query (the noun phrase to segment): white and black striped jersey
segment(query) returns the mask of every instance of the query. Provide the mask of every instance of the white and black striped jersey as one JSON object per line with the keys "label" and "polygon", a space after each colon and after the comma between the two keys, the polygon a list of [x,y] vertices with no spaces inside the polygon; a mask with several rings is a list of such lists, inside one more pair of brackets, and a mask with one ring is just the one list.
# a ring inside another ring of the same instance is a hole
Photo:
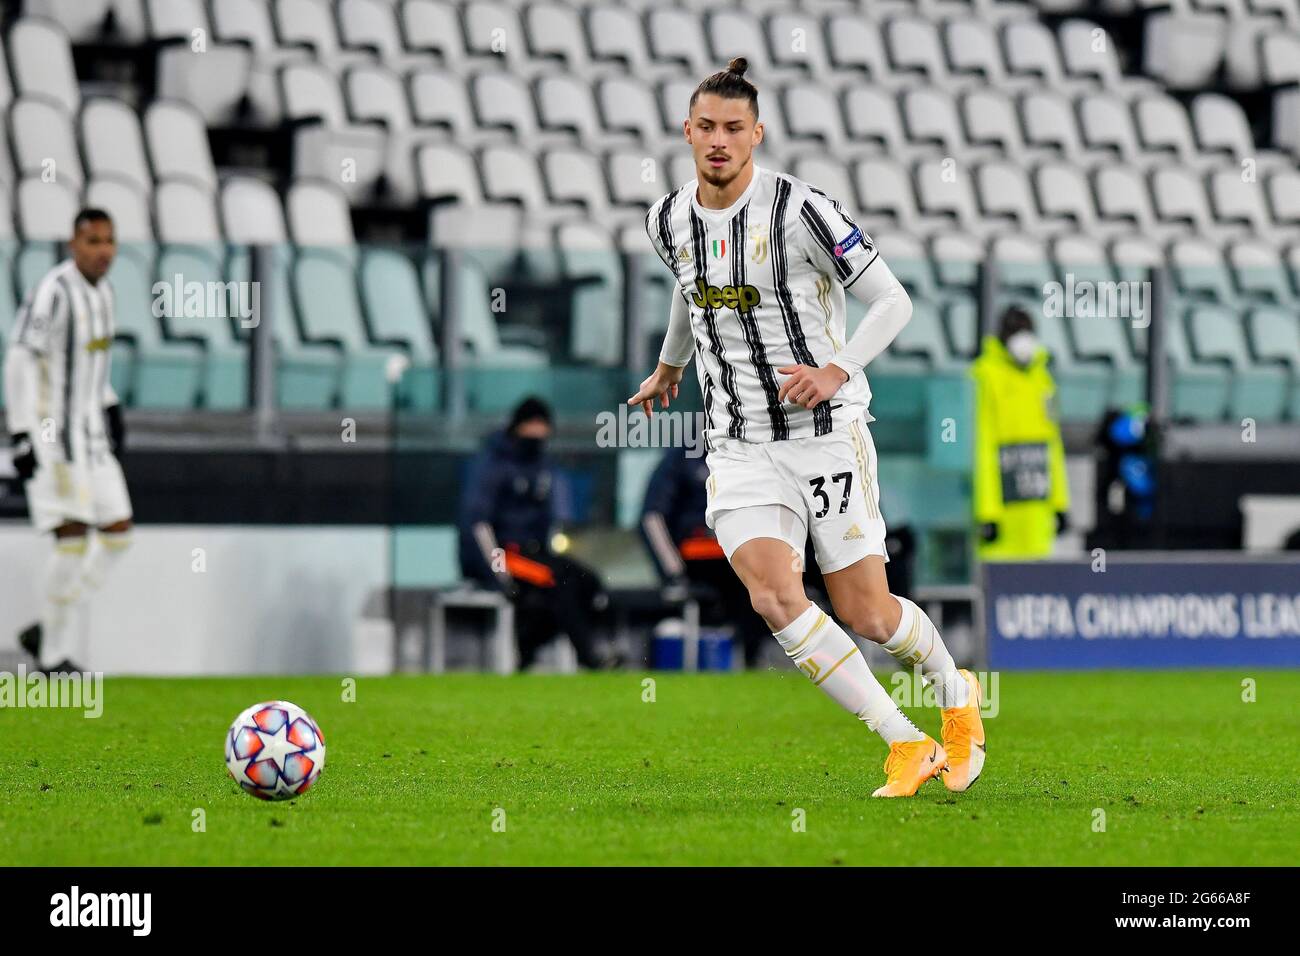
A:
{"label": "white and black striped jersey", "polygon": [[728,210],[711,210],[698,205],[695,180],[657,201],[647,213],[646,228],[655,250],[673,272],[688,307],[696,345],[697,370],[708,420],[706,435],[754,441],[775,441],[826,434],[838,425],[863,416],[871,396],[864,374],[853,375],[834,396],[811,410],[778,401],[779,367],[791,365],[823,366],[843,347],[846,335],[845,291],[878,257],[873,243],[834,200],[795,177],[755,167],[750,186]]}
{"label": "white and black striped jersey", "polygon": [[101,455],[109,449],[103,410],[118,401],[109,380],[110,353],[114,335],[114,297],[106,277],[92,285],[69,258],[55,267],[28,293],[18,311],[8,346],[9,351],[24,349],[36,358],[36,386],[29,390],[6,387],[6,414],[9,433],[27,432],[38,449],[44,448],[63,460],[83,460]]}

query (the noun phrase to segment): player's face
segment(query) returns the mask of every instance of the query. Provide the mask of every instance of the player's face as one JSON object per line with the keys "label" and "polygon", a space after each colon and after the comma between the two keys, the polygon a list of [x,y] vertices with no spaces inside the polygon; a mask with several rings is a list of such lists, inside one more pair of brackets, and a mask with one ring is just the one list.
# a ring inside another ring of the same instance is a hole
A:
{"label": "player's face", "polygon": [[762,141],[763,127],[756,119],[747,100],[720,96],[716,94],[704,94],[699,97],[685,125],[686,138],[691,145],[699,178],[713,186],[722,188],[736,178],[751,160],[753,149]]}
{"label": "player's face", "polygon": [[97,282],[110,268],[114,259],[116,250],[115,237],[111,221],[101,220],[82,223],[71,241],[70,246],[76,266],[86,277]]}

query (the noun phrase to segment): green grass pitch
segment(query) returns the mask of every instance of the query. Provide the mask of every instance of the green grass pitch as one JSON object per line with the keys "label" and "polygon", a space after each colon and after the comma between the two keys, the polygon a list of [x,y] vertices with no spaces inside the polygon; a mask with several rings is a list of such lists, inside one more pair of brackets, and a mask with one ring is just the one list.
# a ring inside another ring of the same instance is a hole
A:
{"label": "green grass pitch", "polygon": [[[951,864],[1190,865],[1290,864],[1300,840],[1300,805],[1291,753],[1300,671],[1003,674],[997,718],[987,721],[990,762],[975,789],[956,796],[933,780],[912,800],[872,800],[868,794],[882,782],[883,744],[793,671],[739,675],[423,676],[359,679],[354,702],[344,702],[341,678],[108,679],[99,720],[66,710],[0,710],[0,863],[21,865],[748,864],[877,865]],[[328,739],[327,766],[312,792],[290,803],[266,804],[240,792],[225,772],[221,746],[228,723],[252,702],[288,698],[314,714]],[[938,737],[938,711],[910,709],[921,728]],[[1242,702],[1242,679],[1256,680],[1257,702]],[[643,702],[645,677],[655,678],[654,702]],[[205,831],[194,832],[195,809],[205,811]]]}

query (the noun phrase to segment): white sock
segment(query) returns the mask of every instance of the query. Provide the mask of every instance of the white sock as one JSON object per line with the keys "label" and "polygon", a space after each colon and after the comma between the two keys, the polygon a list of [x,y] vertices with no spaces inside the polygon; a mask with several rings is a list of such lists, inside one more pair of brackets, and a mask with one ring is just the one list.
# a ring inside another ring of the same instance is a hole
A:
{"label": "white sock", "polygon": [[89,603],[122,559],[131,543],[131,532],[101,532],[97,533],[88,546],[81,568],[81,599],[76,606],[75,623],[73,627],[72,660],[84,667],[89,667],[91,609]]}
{"label": "white sock", "polygon": [[834,700],[861,720],[888,743],[923,740],[925,736],[905,716],[871,672],[856,643],[836,622],[813,603],[795,620],[774,635],[787,654],[808,677]]}
{"label": "white sock", "polygon": [[87,545],[86,537],[74,538],[55,538],[55,548],[48,561],[45,572],[41,624],[40,666],[47,668],[71,657],[75,643],[76,605],[80,598],[80,581]]}
{"label": "white sock", "polygon": [[923,610],[908,598],[894,595],[902,610],[898,628],[888,642],[882,646],[903,666],[920,668],[924,681],[934,686],[937,701],[944,708],[966,706],[969,695],[969,687],[958,671],[952,658],[935,626]]}

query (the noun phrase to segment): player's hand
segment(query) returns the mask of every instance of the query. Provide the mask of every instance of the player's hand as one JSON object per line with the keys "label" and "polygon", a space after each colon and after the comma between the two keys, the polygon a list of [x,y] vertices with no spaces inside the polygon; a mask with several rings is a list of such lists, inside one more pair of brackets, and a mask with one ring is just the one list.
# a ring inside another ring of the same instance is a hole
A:
{"label": "player's hand", "polygon": [[836,365],[830,364],[823,367],[812,367],[804,365],[783,366],[777,369],[779,373],[790,376],[781,386],[778,396],[779,401],[792,403],[810,409],[833,396],[848,379],[848,373]]}
{"label": "player's hand", "polygon": [[998,527],[996,523],[990,522],[981,525],[979,529],[980,536],[983,541],[987,543],[991,543],[997,539],[999,535]]}
{"label": "player's hand", "polygon": [[657,398],[664,409],[670,407],[670,399],[678,398],[679,384],[684,374],[684,367],[674,367],[660,361],[654,373],[642,382],[638,392],[627,400],[627,404],[631,406],[640,405],[644,413],[650,417],[653,413],[654,402]]}
{"label": "player's hand", "polygon": [[107,427],[111,453],[116,457],[120,455],[125,443],[125,424],[120,404],[115,404],[104,409],[104,416]]}
{"label": "player's hand", "polygon": [[19,478],[23,483],[31,479],[37,466],[37,461],[32,443],[27,433],[17,433],[12,436],[12,464]]}
{"label": "player's hand", "polygon": [[1064,512],[1058,512],[1056,515],[1056,531],[1057,535],[1063,534],[1070,528],[1070,524],[1068,514]]}

